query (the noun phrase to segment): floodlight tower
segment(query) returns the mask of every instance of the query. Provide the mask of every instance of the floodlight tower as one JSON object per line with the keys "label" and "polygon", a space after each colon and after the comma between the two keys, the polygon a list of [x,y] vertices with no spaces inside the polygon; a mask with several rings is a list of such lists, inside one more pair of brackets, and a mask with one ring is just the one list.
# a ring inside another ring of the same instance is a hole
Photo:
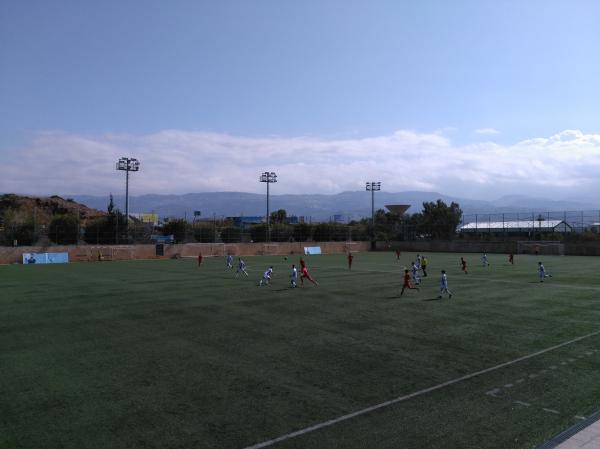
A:
{"label": "floodlight tower", "polygon": [[266,238],[268,243],[270,240],[270,224],[269,201],[269,187],[270,183],[274,183],[277,182],[277,177],[276,173],[272,172],[265,172],[260,175],[259,182],[267,183],[267,207],[266,216],[267,230],[267,234]]}
{"label": "floodlight tower", "polygon": [[375,239],[374,216],[374,192],[381,190],[381,182],[366,182],[366,191],[371,191],[372,206],[371,229],[371,249],[375,249]]}
{"label": "floodlight tower", "polygon": [[125,209],[126,223],[128,223],[129,217],[129,201],[128,197],[129,185],[129,171],[135,172],[139,171],[140,166],[140,162],[135,158],[121,157],[118,161],[116,165],[116,170],[126,171],[126,188],[125,205]]}

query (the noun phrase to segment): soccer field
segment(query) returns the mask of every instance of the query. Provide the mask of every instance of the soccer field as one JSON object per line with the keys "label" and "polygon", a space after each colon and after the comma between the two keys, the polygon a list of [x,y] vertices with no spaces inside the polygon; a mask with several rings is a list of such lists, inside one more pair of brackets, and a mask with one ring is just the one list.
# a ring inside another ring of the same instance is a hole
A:
{"label": "soccer field", "polygon": [[[551,278],[540,284],[537,272],[537,257],[516,255],[513,267],[504,255],[489,255],[491,267],[483,268],[478,254],[464,255],[469,263],[469,275],[460,272],[459,254],[428,253],[429,269],[419,292],[410,289],[400,298],[401,267],[409,265],[415,254],[403,253],[398,263],[392,253],[357,253],[350,273],[344,255],[309,256],[305,258],[320,287],[289,288],[289,267],[299,257],[246,257],[250,276],[236,279],[222,258],[206,260],[200,269],[193,259],[34,266],[0,266],[0,448],[246,448],[303,429],[309,430],[267,446],[275,448],[372,448],[493,449],[533,448],[600,408],[600,258],[540,256]],[[447,270],[452,299],[437,300],[441,269]],[[258,288],[258,281],[269,264],[274,265],[273,286]]]}

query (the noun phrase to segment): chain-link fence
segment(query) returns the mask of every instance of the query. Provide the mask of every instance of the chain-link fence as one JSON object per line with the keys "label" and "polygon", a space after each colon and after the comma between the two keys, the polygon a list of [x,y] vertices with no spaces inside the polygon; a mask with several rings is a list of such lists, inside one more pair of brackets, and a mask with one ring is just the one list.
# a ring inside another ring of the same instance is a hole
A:
{"label": "chain-link fence", "polygon": [[191,222],[181,219],[171,221],[159,227],[152,224],[133,221],[126,222],[123,215],[85,222],[44,224],[33,221],[14,223],[0,222],[0,246],[13,246],[67,244],[99,245],[112,244],[150,244],[155,242],[154,235],[173,235],[176,243],[200,242],[207,243],[295,242],[356,241],[369,241],[373,237],[379,241],[406,241],[468,239],[477,240],[558,240],[573,241],[600,240],[600,210],[560,211],[505,213],[463,214],[457,226],[456,222],[449,224],[442,219],[426,224],[413,220],[414,216],[376,216],[374,230],[367,219],[349,224],[333,223],[300,223],[296,224],[274,223],[269,227],[264,223],[246,227],[240,227],[225,219]]}

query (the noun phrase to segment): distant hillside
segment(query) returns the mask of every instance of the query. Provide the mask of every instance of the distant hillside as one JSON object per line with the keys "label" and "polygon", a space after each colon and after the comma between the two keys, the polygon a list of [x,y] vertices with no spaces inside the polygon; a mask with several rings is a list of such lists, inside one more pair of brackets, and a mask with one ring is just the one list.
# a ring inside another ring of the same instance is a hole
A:
{"label": "distant hillside", "polygon": [[[203,219],[218,216],[263,216],[266,211],[266,195],[240,192],[209,192],[175,195],[162,195],[152,194],[130,197],[130,212],[157,212],[161,217],[170,216],[191,218],[195,210],[201,211]],[[423,202],[441,199],[447,202],[457,201],[465,214],[509,212],[520,212],[594,209],[597,205],[585,203],[558,201],[514,195],[488,201],[474,200],[450,196],[434,192],[425,192],[413,191],[395,193],[382,191],[375,193],[375,208],[382,208],[387,204],[410,204],[409,213],[421,212]],[[310,217],[314,220],[327,220],[334,215],[341,215],[346,218],[357,218],[371,216],[371,195],[363,190],[329,195],[270,195],[270,210],[284,209],[291,215]],[[74,195],[77,200],[92,207],[105,210],[109,197]],[[124,210],[124,196],[115,196],[115,205]]]}
{"label": "distant hillside", "polygon": [[5,211],[11,210],[27,216],[35,216],[35,220],[39,224],[49,223],[53,215],[70,213],[75,215],[79,214],[83,224],[88,220],[107,214],[106,213],[77,202],[72,199],[64,199],[58,196],[44,197],[36,197],[22,196],[14,194],[5,194],[0,196],[0,217],[2,217]]}

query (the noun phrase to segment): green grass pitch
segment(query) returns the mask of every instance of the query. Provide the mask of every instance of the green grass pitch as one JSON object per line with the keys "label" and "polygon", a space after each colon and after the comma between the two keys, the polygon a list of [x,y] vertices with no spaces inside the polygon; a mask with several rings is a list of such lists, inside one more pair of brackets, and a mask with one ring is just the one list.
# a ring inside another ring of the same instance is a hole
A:
{"label": "green grass pitch", "polygon": [[[459,254],[428,254],[429,272],[419,292],[409,291],[400,298],[401,270],[415,256],[404,252],[399,263],[392,253],[357,253],[350,273],[343,254],[305,257],[320,287],[289,288],[289,265],[299,257],[247,257],[250,278],[234,279],[234,271],[226,270],[224,258],[207,259],[200,269],[194,260],[135,261],[45,266],[0,266],[0,448],[243,448],[503,363],[600,330],[600,258],[540,256],[552,277],[542,284],[537,277],[537,257],[516,255],[513,267],[504,255],[489,255],[491,266],[483,269],[479,255],[467,254],[469,274],[460,273]],[[493,449],[532,448],[600,408],[600,333],[486,373],[273,445],[277,448],[372,448]],[[437,300],[440,269],[447,269],[453,299]],[[256,286],[266,266],[274,264],[273,286]]]}

